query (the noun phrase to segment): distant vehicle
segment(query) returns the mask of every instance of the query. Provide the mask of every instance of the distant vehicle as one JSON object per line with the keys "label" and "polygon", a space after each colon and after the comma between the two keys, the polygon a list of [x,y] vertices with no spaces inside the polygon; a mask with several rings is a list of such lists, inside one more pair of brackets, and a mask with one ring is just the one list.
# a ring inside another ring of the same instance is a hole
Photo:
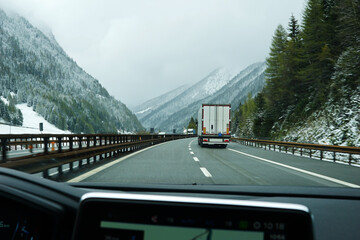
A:
{"label": "distant vehicle", "polygon": [[207,145],[211,145],[220,146],[226,148],[230,140],[231,133],[230,129],[231,125],[231,104],[203,104],[199,110],[198,115],[198,144],[201,146]]}
{"label": "distant vehicle", "polygon": [[184,132],[184,134],[191,135],[196,133],[195,129],[185,129]]}

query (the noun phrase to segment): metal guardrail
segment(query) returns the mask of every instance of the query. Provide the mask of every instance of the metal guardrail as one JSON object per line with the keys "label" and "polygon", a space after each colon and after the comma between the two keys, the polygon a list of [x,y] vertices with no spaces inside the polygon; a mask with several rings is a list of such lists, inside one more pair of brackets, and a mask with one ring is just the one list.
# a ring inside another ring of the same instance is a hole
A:
{"label": "metal guardrail", "polygon": [[105,158],[114,157],[125,153],[132,152],[156,144],[163,142],[182,138],[193,137],[193,135],[178,135],[174,134],[168,135],[129,135],[107,134],[21,134],[17,135],[0,135],[0,144],[1,152],[0,167],[12,168],[29,173],[37,173],[42,172],[45,178],[49,178],[49,169],[54,168],[58,168],[58,173],[63,174],[62,166],[68,164],[71,171],[73,168],[73,163],[77,161],[80,169],[84,164],[90,164],[90,162],[96,162]]}
{"label": "metal guardrail", "polygon": [[336,157],[340,154],[347,154],[348,156],[347,162],[349,165],[360,164],[360,162],[353,157],[353,155],[360,155],[360,147],[337,146],[333,145],[312,144],[306,143],[287,142],[277,141],[264,140],[241,138],[231,138],[232,142],[233,141],[239,142],[245,145],[248,145],[256,147],[260,147],[271,150],[271,149],[280,151],[283,151],[287,153],[291,151],[292,154],[295,154],[297,152],[302,156],[307,153],[310,158],[314,156],[314,154],[318,153],[318,158],[323,161],[324,157],[324,153],[328,152],[332,154],[332,162],[340,161]]}

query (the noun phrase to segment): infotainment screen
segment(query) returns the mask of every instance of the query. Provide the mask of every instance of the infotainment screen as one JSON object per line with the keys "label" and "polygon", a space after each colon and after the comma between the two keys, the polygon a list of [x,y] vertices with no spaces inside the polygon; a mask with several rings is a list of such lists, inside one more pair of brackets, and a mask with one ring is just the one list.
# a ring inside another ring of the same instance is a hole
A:
{"label": "infotainment screen", "polygon": [[304,239],[309,240],[313,239],[311,215],[306,207],[300,205],[288,204],[265,203],[252,201],[228,200],[218,200],[202,198],[170,197],[170,199],[165,196],[144,195],[130,194],[108,195],[101,193],[102,197],[88,196],[82,200],[78,217],[75,239],[129,240],[240,240],[277,240]]}
{"label": "infotainment screen", "polygon": [[196,240],[210,240],[208,239],[217,240],[237,240],[241,239],[254,240],[264,240],[264,232],[241,231],[237,230],[228,230],[207,228],[183,227],[167,226],[143,224],[134,224],[118,222],[105,221],[101,221],[100,226],[104,231],[103,239],[117,239],[140,240],[179,240],[189,239]]}

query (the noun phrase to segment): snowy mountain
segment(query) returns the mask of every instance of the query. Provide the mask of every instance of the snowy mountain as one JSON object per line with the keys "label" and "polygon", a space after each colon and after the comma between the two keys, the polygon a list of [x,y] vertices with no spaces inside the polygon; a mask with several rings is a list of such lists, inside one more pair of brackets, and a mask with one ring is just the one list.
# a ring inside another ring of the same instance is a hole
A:
{"label": "snowy mountain", "polygon": [[190,87],[187,85],[183,85],[173,90],[155,98],[149,100],[137,106],[132,108],[133,111],[139,119],[143,119],[149,114],[154,111],[163,104],[173,99],[183,92]]}
{"label": "snowy mountain", "polygon": [[[169,122],[168,119],[170,116],[186,108],[191,104],[212,95],[213,94],[220,89],[229,82],[231,74],[225,69],[220,68],[215,70],[203,79],[193,85],[185,90],[180,94],[171,100],[166,102],[164,101],[162,105],[158,107],[153,111],[143,117],[139,118],[140,122],[147,128],[153,127],[156,129],[163,129],[170,132],[173,127],[178,128],[183,127],[175,123]],[[182,116],[181,119],[185,120],[186,116]]]}
{"label": "snowy mountain", "polygon": [[161,127],[165,129],[171,129],[172,126],[175,126],[175,128],[180,129],[187,126],[189,121],[191,117],[198,118],[197,114],[200,107],[202,103],[215,104],[226,104],[230,103],[234,109],[242,102],[244,102],[248,94],[256,95],[260,91],[261,91],[265,84],[265,71],[264,73],[266,67],[265,63],[257,63],[248,67],[242,71],[230,81],[220,89],[212,94],[206,97],[192,103],[168,117],[167,120],[161,123]]}
{"label": "snowy mountain", "polygon": [[227,103],[225,104],[231,103],[234,108],[246,99],[248,93],[252,93],[253,96],[260,91],[265,85],[265,78],[264,73],[266,66],[264,62],[253,64],[246,68],[233,78],[230,80],[230,74],[224,69],[214,71],[207,77],[190,87],[182,93],[170,101],[166,102],[145,116],[139,119],[144,126],[148,128],[153,127],[157,130],[170,131],[175,128],[178,132],[188,125],[188,123],[191,117],[197,118],[197,112],[202,103],[211,103],[216,104]]}
{"label": "snowy mountain", "polygon": [[[75,63],[64,51],[59,45],[52,34],[48,32],[45,34],[33,26],[25,19],[15,14],[7,14],[0,9],[0,95],[8,99],[12,91],[17,104],[25,103],[49,122],[61,129],[77,133],[98,133],[123,131],[132,132],[142,129],[141,125],[134,114],[122,103],[110,95],[97,80],[88,74]],[[14,108],[5,107],[0,113],[0,118],[4,117],[5,111],[14,111]],[[17,119],[21,114],[13,114]],[[13,120],[10,113],[10,123]]]}

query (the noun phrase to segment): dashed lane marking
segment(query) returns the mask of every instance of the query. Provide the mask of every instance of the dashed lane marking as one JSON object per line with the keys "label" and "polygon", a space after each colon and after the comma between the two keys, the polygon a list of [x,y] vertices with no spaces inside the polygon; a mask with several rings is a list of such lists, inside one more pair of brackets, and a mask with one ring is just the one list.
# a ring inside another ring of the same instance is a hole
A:
{"label": "dashed lane marking", "polygon": [[194,155],[194,152],[191,151],[190,154]]}
{"label": "dashed lane marking", "polygon": [[228,150],[250,157],[266,162],[276,165],[280,166],[296,171],[313,176],[332,182],[342,185],[354,188],[360,188],[360,185],[358,185],[347,182],[334,178],[323,175],[309,171],[298,168],[284,164],[273,161],[263,158],[259,157],[249,154],[236,150],[229,148],[228,149]]}
{"label": "dashed lane marking", "polygon": [[200,169],[206,177],[212,177],[212,176],[208,170],[206,168],[202,167]]}
{"label": "dashed lane marking", "polygon": [[197,157],[193,157],[194,161],[199,162],[199,159]]}

